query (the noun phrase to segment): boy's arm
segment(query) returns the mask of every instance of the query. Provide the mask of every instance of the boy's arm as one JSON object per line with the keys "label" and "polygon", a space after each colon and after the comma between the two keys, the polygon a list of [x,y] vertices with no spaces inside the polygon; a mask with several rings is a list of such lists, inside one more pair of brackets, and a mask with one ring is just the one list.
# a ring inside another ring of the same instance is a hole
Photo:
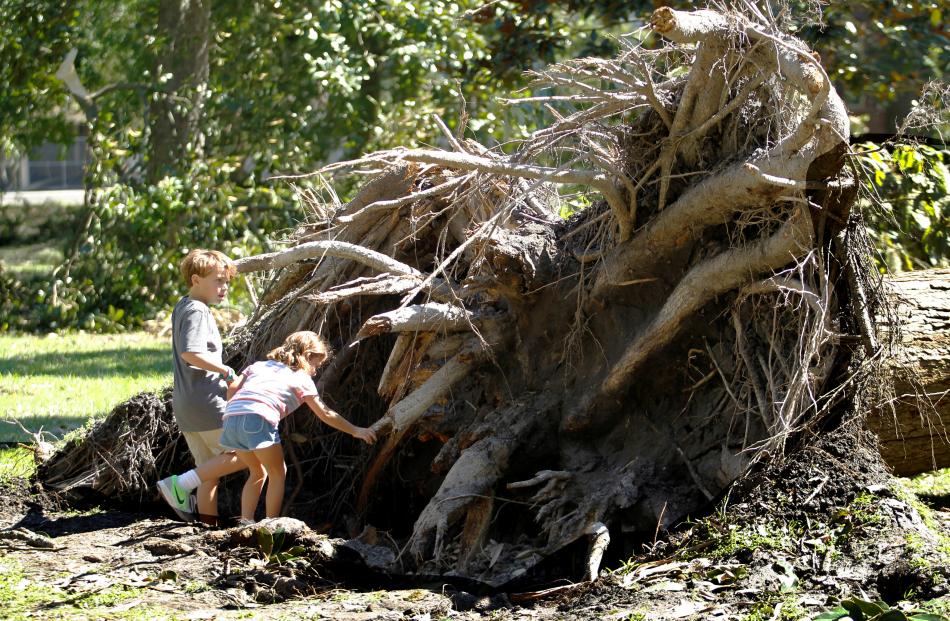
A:
{"label": "boy's arm", "polygon": [[318,395],[310,395],[303,399],[320,420],[332,427],[348,434],[369,444],[375,443],[376,439],[376,435],[374,431],[368,428],[360,427],[354,425],[338,414],[327,407],[320,399]]}
{"label": "boy's arm", "polygon": [[220,355],[214,356],[208,349],[210,342],[217,341],[213,318],[208,311],[202,312],[198,307],[184,310],[177,321],[173,321],[174,332],[173,336],[180,359],[190,366],[210,372],[222,375],[229,383],[234,381],[235,375],[232,369],[222,363]]}
{"label": "boy's arm", "polygon": [[229,377],[231,378],[229,383],[233,383],[237,377],[233,369],[216,361],[210,354],[202,352],[183,352],[179,355],[183,361],[192,366],[213,373],[220,374],[227,382]]}

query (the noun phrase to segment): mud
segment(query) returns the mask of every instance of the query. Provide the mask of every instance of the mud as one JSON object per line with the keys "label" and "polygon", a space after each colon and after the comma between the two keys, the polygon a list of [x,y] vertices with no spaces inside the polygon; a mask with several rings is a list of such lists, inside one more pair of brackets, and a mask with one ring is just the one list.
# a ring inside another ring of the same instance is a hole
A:
{"label": "mud", "polygon": [[[594,583],[570,584],[565,580],[540,592],[523,583],[514,591],[492,591],[457,582],[378,574],[362,561],[372,544],[359,547],[311,530],[305,526],[265,554],[255,531],[187,524],[163,517],[159,506],[142,505],[143,511],[62,512],[51,498],[39,495],[22,478],[6,481],[0,512],[0,529],[27,529],[56,546],[48,550],[16,540],[0,538],[0,562],[15,563],[34,586],[76,597],[116,586],[135,590],[134,605],[157,607],[178,618],[461,619],[688,619],[807,618],[836,607],[842,599],[857,596],[903,606],[950,606],[947,594],[950,513],[937,501],[923,520],[897,481],[869,466],[865,475],[826,481],[817,494],[816,472],[829,472],[823,459],[848,461],[855,472],[861,473],[861,459],[838,442],[839,456],[833,444],[824,446],[822,454],[808,453],[746,481],[743,501],[722,504],[711,515],[680,526],[628,562],[609,569]],[[57,604],[36,605],[32,618],[60,618]],[[109,609],[97,609],[89,614],[119,618],[128,601]],[[288,555],[277,563],[280,551]]]}

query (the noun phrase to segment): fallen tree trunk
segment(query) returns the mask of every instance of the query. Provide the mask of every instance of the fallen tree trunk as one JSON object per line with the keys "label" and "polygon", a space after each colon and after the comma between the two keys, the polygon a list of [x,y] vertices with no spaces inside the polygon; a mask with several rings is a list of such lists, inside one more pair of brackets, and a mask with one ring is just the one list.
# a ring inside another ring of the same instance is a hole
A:
{"label": "fallen tree trunk", "polygon": [[[909,476],[938,468],[950,467],[950,441],[947,425],[950,421],[950,269],[906,273],[890,277],[887,281],[897,299],[897,315],[900,322],[901,342],[899,352],[894,361],[895,370],[894,401],[872,412],[868,419],[869,428],[878,436],[882,457],[896,475]],[[912,371],[911,376],[903,372],[905,366]]]}

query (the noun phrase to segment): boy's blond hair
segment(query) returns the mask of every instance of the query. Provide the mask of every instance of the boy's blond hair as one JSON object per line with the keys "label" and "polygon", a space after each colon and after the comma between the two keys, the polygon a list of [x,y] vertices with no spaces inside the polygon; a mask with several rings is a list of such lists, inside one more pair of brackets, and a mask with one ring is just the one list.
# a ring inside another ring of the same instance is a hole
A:
{"label": "boy's blond hair", "polygon": [[201,277],[207,276],[219,268],[224,268],[228,277],[232,278],[237,272],[236,267],[229,257],[220,251],[215,250],[193,249],[185,256],[180,265],[181,273],[189,287],[193,285],[192,278],[195,274]]}
{"label": "boy's blond hair", "polygon": [[283,345],[272,350],[267,355],[268,359],[280,362],[295,370],[303,370],[312,376],[314,370],[320,366],[315,367],[310,364],[308,354],[322,354],[321,366],[329,357],[330,348],[326,340],[317,333],[310,331],[298,331],[288,336],[285,340]]}

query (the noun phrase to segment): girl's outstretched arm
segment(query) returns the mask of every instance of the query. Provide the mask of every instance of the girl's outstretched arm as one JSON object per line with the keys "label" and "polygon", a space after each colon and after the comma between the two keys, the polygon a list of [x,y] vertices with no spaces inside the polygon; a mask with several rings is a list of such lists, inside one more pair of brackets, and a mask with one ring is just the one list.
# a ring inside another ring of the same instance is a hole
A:
{"label": "girl's outstretched arm", "polygon": [[307,404],[321,421],[336,429],[346,433],[369,444],[374,444],[377,438],[375,433],[372,429],[356,426],[338,414],[327,407],[317,395],[312,395],[305,398]]}

